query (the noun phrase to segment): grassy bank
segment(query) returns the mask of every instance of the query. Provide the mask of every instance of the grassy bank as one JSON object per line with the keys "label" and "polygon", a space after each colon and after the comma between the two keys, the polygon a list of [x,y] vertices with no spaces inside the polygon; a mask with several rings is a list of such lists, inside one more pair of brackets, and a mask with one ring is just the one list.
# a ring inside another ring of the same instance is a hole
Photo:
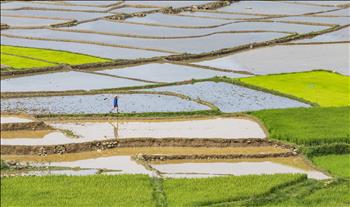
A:
{"label": "grassy bank", "polygon": [[1,194],[3,195],[1,201],[1,206],[49,206],[53,207],[58,206],[122,206],[128,207],[133,206],[154,206],[154,202],[152,199],[152,187],[148,176],[138,175],[130,175],[110,176],[96,175],[94,176],[54,176],[32,177],[14,177],[1,179]]}
{"label": "grassy bank", "polygon": [[271,90],[301,98],[312,102],[317,103],[321,106],[349,106],[350,102],[349,89],[350,77],[338,74],[325,71],[314,71],[310,72],[293,73],[272,75],[257,76],[239,79],[241,82],[266,89]]}
{"label": "grassy bank", "polygon": [[316,165],[332,174],[332,175],[344,178],[350,178],[350,154],[344,154],[342,155],[332,155],[316,156],[312,158],[312,160]]}
{"label": "grassy bank", "polygon": [[350,107],[329,107],[323,108],[317,107],[315,108],[302,108],[284,109],[266,110],[249,113],[259,118],[264,123],[268,130],[271,138],[281,140],[292,142],[298,144],[312,145],[313,144],[321,144],[339,142],[350,143],[350,130],[348,126],[350,122]]}
{"label": "grassy bank", "polygon": [[350,199],[348,195],[350,188],[350,183],[347,181],[339,181],[331,183],[317,181],[315,180],[305,180],[305,181],[289,186],[285,188],[279,189],[272,193],[266,196],[262,196],[256,197],[246,200],[235,202],[228,205],[218,205],[215,207],[234,207],[238,206],[243,207],[259,206],[268,207],[331,207],[329,206],[345,207],[349,205]]}

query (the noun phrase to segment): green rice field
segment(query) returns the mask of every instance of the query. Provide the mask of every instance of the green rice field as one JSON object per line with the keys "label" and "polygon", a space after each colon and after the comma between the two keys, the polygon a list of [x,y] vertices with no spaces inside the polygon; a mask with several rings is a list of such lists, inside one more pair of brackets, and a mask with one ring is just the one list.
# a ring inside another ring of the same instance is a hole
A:
{"label": "green rice field", "polygon": [[1,45],[1,63],[7,66],[17,69],[24,68],[28,68],[53,66],[59,64],[79,65],[80,64],[92,63],[105,62],[110,60],[108,59],[100,58],[87,55],[68,52],[64,51],[60,51],[48,49],[43,49],[22,47],[10,46],[5,45]]}
{"label": "green rice field", "polygon": [[311,72],[306,72],[283,74],[259,76],[244,78],[239,80],[247,84],[248,84],[265,89],[275,91],[316,103],[321,106],[350,106],[350,97],[349,93],[350,87],[350,77],[342,75],[335,73],[324,71],[313,71]]}
{"label": "green rice field", "polygon": [[324,108],[317,107],[313,108],[305,108],[283,109],[265,110],[250,113],[259,118],[264,123],[268,130],[271,138],[281,140],[292,142],[298,144],[305,144],[309,145],[314,144],[319,144],[339,142],[344,142],[349,143],[350,139],[350,129],[347,124],[350,119],[350,107],[328,107]]}

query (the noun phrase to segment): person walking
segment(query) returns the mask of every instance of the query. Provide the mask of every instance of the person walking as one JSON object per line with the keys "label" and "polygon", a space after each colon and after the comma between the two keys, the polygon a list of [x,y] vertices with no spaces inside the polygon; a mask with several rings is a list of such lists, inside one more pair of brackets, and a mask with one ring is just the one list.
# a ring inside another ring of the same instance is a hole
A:
{"label": "person walking", "polygon": [[118,101],[119,97],[117,96],[115,96],[113,102],[113,110],[112,108],[111,112],[115,110],[116,109],[117,109],[117,113],[119,113],[119,108]]}

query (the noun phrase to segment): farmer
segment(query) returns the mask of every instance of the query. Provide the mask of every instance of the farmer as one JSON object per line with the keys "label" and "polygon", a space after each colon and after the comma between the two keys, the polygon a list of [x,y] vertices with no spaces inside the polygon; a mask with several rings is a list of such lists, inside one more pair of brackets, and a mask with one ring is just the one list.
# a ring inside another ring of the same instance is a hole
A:
{"label": "farmer", "polygon": [[117,109],[117,113],[119,113],[118,100],[118,96],[115,96],[113,102],[113,110],[112,108],[111,112],[116,109]]}

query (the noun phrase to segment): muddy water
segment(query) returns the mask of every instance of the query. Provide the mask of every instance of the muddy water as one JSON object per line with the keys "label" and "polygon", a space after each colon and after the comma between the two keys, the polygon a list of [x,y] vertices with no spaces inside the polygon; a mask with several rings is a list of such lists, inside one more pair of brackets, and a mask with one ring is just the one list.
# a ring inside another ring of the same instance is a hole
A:
{"label": "muddy water", "polygon": [[32,18],[24,18],[1,16],[1,23],[3,23],[7,24],[11,26],[47,26],[53,24],[66,22],[63,20],[44,19]]}
{"label": "muddy water", "polygon": [[6,116],[2,115],[1,118],[0,124],[1,122],[1,124],[10,123],[24,123],[31,122],[34,121],[28,118],[24,118],[15,116]]}
{"label": "muddy water", "polygon": [[81,72],[70,71],[68,72],[64,72],[52,73],[29,76],[20,77],[1,80],[1,92],[8,92],[31,91],[55,91],[78,90],[87,90],[109,88],[113,88],[135,86],[145,85],[150,84],[143,82],[106,76],[95,75]]}
{"label": "muddy water", "polygon": [[[1,99],[1,112],[14,112],[23,111],[30,114],[46,114],[50,113],[57,114],[88,114],[111,113],[116,113],[116,111],[111,111],[113,107],[113,100],[116,94],[100,94],[96,95],[85,95],[63,96],[39,97],[21,98]],[[119,94],[119,112],[124,113],[160,112],[173,112],[186,111],[205,110],[209,110],[210,108],[192,101],[187,100],[174,96],[170,96],[154,94]]]}
{"label": "muddy water", "polygon": [[239,86],[231,84],[219,82],[220,83],[210,82],[200,82],[194,84],[174,86],[156,88],[149,90],[160,91],[170,91],[179,93],[184,94],[196,99],[197,98],[210,102],[217,106],[221,111],[226,112],[235,112],[252,111],[265,109],[278,108],[303,107],[308,107],[308,105],[297,101],[263,92],[254,90]]}
{"label": "muddy water", "polygon": [[[53,131],[43,134],[42,135],[42,131],[38,131],[27,134],[22,133],[24,132],[15,132],[4,134],[10,136],[9,138],[6,138],[6,136],[1,138],[1,145],[52,145],[63,144],[88,141],[88,140],[74,138],[68,137],[62,133],[58,131]],[[38,137],[38,136],[42,136],[43,137]]]}
{"label": "muddy water", "polygon": [[[147,154],[170,155],[214,155],[237,154],[248,154],[271,153],[280,153],[289,152],[290,150],[283,148],[275,146],[246,147],[192,147],[144,147],[122,148],[117,148],[105,150],[100,152],[98,151],[92,151],[76,153],[63,154],[61,155],[53,154],[45,156],[46,157],[35,155],[2,155],[2,159],[7,160],[14,160],[26,162],[30,161],[33,162],[63,162],[81,160],[86,159],[90,159],[98,157],[105,157],[121,155],[128,155]],[[298,160],[294,162],[297,167]],[[172,161],[166,163],[177,163]],[[304,165],[300,167],[305,168]],[[283,163],[282,161],[279,162]]]}
{"label": "muddy water", "polygon": [[[235,70],[239,69],[244,70],[258,74],[269,74],[306,71],[318,69],[334,70],[345,75],[349,75],[349,48],[350,44],[322,44],[318,45],[291,45],[267,47],[248,51],[231,55],[216,59],[200,62],[196,62],[196,64],[215,67]],[[275,57],[272,60],[271,57]]]}
{"label": "muddy water", "polygon": [[[283,37],[285,34],[270,32],[264,33],[234,33],[236,34],[229,33],[217,34],[209,36],[195,38],[167,39],[153,39],[135,38],[115,36],[97,34],[69,32],[44,29],[38,29],[34,30],[8,30],[1,33],[6,34],[10,34],[14,35],[23,34],[30,37],[42,38],[59,39],[79,41],[81,40],[93,42],[135,47],[143,49],[155,49],[168,52],[168,51],[182,53],[186,52],[191,53],[197,53],[208,52],[219,49],[232,47],[255,42],[260,42]],[[61,42],[60,44],[66,44]]]}
{"label": "muddy water", "polygon": [[217,9],[217,11],[228,12],[239,12],[253,14],[259,14],[272,15],[276,14],[281,15],[297,15],[314,12],[325,11],[330,10],[335,8],[331,7],[313,6],[312,6],[296,4],[289,4],[281,2],[275,2],[271,1],[267,2],[257,1],[240,1],[242,2],[237,2],[230,5],[229,6]]}
{"label": "muddy water", "polygon": [[252,120],[237,118],[215,118],[217,119],[194,120],[193,121],[187,120],[178,121],[148,122],[128,121],[130,122],[103,122],[99,123],[97,122],[93,123],[89,122],[83,123],[55,123],[51,125],[60,129],[67,129],[80,136],[89,139],[98,137],[113,138],[138,138],[142,137],[163,138],[224,138],[228,139],[245,138],[265,138],[266,136],[264,132],[258,124]]}
{"label": "muddy water", "polygon": [[26,39],[10,38],[1,36],[1,43],[5,45],[22,46],[26,47],[43,48],[68,51],[78,53],[86,54],[95,56],[99,57],[115,59],[129,59],[146,58],[158,56],[164,56],[169,55],[169,53],[157,52],[141,50],[124,48],[104,46],[87,44],[76,43],[68,42],[58,42],[52,41],[34,40]]}
{"label": "muddy water", "polygon": [[247,75],[237,74],[233,73],[216,71],[212,70],[208,70],[194,67],[179,65],[164,63],[166,64],[155,63],[147,64],[143,65],[117,69],[98,71],[100,73],[115,75],[126,77],[146,80],[150,81],[161,82],[173,82],[189,80],[194,79],[199,79],[210,78],[216,76],[239,77],[247,77]]}
{"label": "muddy water", "polygon": [[80,168],[99,169],[113,170],[120,171],[118,174],[143,174],[152,175],[152,172],[146,170],[144,166],[137,163],[133,160],[132,160],[130,156],[113,156],[109,157],[101,157],[92,159],[80,160],[68,162],[53,162],[44,164],[40,164],[40,166],[46,166],[67,167],[71,167],[75,168],[78,167]]}
{"label": "muddy water", "polygon": [[55,131],[51,130],[21,130],[17,131],[1,131],[1,139],[17,139],[19,138],[30,139],[28,138],[33,139],[37,138],[38,139],[42,138]]}
{"label": "muddy water", "polygon": [[328,179],[329,177],[323,173],[312,169],[307,170],[296,167],[297,166],[283,164],[269,161],[259,160],[257,158],[255,162],[221,162],[199,163],[194,163],[188,162],[189,163],[166,164],[153,164],[152,167],[156,169],[162,173],[167,177],[188,177],[196,177],[196,173],[200,177],[206,177],[222,175],[233,175],[237,176],[244,175],[251,175],[274,174],[297,173],[306,174],[310,178],[319,180]]}

